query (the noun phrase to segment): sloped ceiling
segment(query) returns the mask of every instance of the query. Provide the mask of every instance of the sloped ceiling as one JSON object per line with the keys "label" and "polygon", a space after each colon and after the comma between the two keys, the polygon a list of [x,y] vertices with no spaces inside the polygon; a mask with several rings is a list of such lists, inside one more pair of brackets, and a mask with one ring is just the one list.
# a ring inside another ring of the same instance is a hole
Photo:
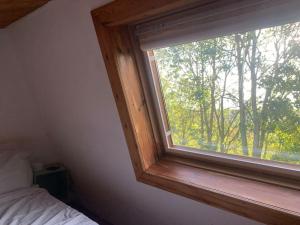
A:
{"label": "sloped ceiling", "polygon": [[28,14],[38,8],[47,3],[50,0],[0,0],[0,28],[4,28],[13,22]]}

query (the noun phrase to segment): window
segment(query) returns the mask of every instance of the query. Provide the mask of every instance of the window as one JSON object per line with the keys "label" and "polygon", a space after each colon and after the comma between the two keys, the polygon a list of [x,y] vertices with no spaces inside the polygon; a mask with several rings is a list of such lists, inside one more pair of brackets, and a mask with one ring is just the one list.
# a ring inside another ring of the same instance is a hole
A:
{"label": "window", "polygon": [[148,51],[149,59],[154,61],[156,69],[152,69],[154,80],[159,79],[159,85],[156,85],[156,100],[161,101],[159,114],[164,130],[162,128],[167,149],[188,150],[201,153],[202,150],[240,156],[255,157],[260,159],[277,161],[294,164],[300,164],[300,22],[295,22],[282,25],[236,33],[218,37],[155,49]]}
{"label": "window", "polygon": [[247,168],[247,163],[263,165],[270,168],[260,168],[264,171],[270,169],[277,171],[278,167],[284,168],[288,177],[289,170],[299,170],[300,158],[300,139],[299,83],[300,16],[298,12],[299,2],[293,1],[281,1],[275,2],[259,1],[249,1],[229,2],[227,6],[220,1],[215,3],[215,7],[203,5],[140,23],[135,26],[135,34],[139,42],[139,47],[146,56],[149,84],[152,94],[154,111],[158,120],[159,133],[162,137],[165,153],[200,159],[209,158],[228,166],[245,162],[241,169]]}
{"label": "window", "polygon": [[299,116],[300,22],[300,2],[296,0],[225,0],[183,1],[179,0],[153,1],[124,0],[116,1],[92,11],[92,16],[126,139],[136,177],[138,181],[187,197],[269,224],[300,224]]}

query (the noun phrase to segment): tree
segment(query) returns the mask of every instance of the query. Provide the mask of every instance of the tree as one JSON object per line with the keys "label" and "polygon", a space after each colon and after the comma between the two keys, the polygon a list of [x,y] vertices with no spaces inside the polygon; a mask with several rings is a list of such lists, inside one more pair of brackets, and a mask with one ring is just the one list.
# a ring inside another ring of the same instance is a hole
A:
{"label": "tree", "polygon": [[253,155],[256,157],[260,157],[261,153],[261,148],[259,148],[259,140],[260,124],[260,120],[258,111],[257,100],[257,73],[258,69],[257,68],[259,63],[257,57],[257,42],[259,38],[260,32],[252,31],[254,32],[249,32],[249,36],[251,48],[251,52],[249,55],[249,61],[248,65],[250,70],[251,78],[251,104],[252,110],[253,132]]}
{"label": "tree", "polygon": [[236,57],[238,76],[238,93],[239,105],[240,125],[240,133],[241,137],[243,154],[246,156],[249,155],[248,148],[247,136],[246,115],[246,111],[244,99],[244,67],[245,59],[247,52],[247,47],[245,46],[245,42],[241,34],[236,34],[235,36],[236,52]]}
{"label": "tree", "polygon": [[300,164],[300,42],[300,23],[293,23],[275,27],[231,35],[154,50],[155,56],[159,71],[159,75],[174,144],[197,149],[219,151],[224,153],[241,155]]}

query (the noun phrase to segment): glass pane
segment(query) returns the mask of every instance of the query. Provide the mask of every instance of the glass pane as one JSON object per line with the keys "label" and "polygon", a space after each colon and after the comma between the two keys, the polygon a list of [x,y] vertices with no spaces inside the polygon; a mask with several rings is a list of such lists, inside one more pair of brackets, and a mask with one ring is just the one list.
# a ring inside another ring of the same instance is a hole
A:
{"label": "glass pane", "polygon": [[285,162],[296,164],[300,164],[300,22],[225,36],[198,42],[194,42],[153,50],[158,69],[165,104],[171,130],[171,135],[174,145],[189,147],[205,150]]}

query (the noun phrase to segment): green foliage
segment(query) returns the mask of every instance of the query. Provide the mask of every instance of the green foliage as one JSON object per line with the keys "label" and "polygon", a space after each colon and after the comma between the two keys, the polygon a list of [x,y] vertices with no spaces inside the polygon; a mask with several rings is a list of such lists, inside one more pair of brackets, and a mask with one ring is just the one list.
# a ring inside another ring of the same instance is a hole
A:
{"label": "green foliage", "polygon": [[[258,157],[264,159],[300,164],[300,23],[294,23],[285,25],[238,34],[230,35],[207,40],[188,43],[154,50],[156,61],[158,68],[169,124],[171,128],[173,144],[204,150],[217,151],[224,153]],[[245,120],[247,146],[242,146],[241,117],[243,110],[245,111]],[[245,147],[249,155],[245,155]]]}

